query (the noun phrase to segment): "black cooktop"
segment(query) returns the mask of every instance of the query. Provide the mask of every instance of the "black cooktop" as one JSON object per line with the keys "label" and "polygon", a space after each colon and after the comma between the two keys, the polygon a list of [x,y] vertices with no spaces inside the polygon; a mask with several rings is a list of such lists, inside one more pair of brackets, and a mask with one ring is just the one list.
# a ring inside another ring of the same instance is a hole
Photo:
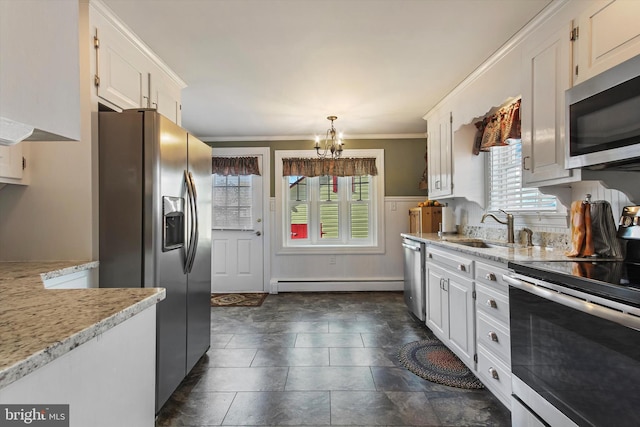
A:
{"label": "black cooktop", "polygon": [[590,294],[631,304],[640,307],[640,263],[609,260],[597,260],[593,261],[562,261],[550,262],[532,261],[510,262],[507,266],[517,273],[531,277],[569,287]]}

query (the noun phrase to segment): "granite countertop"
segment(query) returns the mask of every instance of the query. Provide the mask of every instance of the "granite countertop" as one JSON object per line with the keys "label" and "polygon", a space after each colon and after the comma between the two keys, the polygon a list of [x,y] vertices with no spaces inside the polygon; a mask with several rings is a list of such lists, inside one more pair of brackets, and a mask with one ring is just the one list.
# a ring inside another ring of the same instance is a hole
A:
{"label": "granite countertop", "polygon": [[43,280],[98,267],[98,262],[61,261],[57,262],[0,262],[0,388],[6,386],[106,331],[165,298],[165,290],[161,288],[149,288],[119,289],[113,288],[67,289],[44,289]]}
{"label": "granite countertop", "polygon": [[506,264],[509,262],[528,261],[573,261],[585,258],[568,257],[564,255],[564,249],[542,247],[538,246],[528,247],[517,244],[506,245],[487,248],[479,248],[461,245],[456,243],[458,241],[479,240],[465,235],[447,234],[441,237],[436,233],[401,233],[401,236],[410,238],[424,242],[433,245],[490,260]]}

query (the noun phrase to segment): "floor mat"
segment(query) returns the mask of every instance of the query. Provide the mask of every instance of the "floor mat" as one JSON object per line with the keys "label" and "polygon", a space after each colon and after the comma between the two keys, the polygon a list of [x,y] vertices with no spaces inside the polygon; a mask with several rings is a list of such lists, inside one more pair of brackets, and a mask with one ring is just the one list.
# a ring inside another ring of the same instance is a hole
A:
{"label": "floor mat", "polygon": [[211,306],[214,307],[256,307],[261,306],[268,295],[267,293],[220,293],[211,295]]}

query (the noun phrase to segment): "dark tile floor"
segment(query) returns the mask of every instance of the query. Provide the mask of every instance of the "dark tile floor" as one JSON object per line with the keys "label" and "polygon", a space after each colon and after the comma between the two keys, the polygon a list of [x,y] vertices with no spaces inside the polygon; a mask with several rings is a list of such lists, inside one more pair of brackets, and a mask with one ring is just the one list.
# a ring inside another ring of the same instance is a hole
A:
{"label": "dark tile floor", "polygon": [[270,425],[320,425],[479,426],[510,426],[510,413],[488,390],[466,390],[440,385],[423,380],[399,365],[396,354],[400,345],[416,340],[433,337],[429,329],[408,314],[401,292],[362,292],[358,293],[288,293],[269,295],[261,307],[212,307],[211,347],[160,412],[156,426]]}

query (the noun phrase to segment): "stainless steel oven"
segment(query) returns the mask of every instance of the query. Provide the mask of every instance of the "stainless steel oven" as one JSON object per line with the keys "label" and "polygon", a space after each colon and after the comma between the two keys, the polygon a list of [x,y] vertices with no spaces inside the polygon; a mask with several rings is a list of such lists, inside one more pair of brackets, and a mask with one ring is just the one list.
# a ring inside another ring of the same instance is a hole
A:
{"label": "stainless steel oven", "polygon": [[596,169],[607,167],[640,170],[640,55],[575,86],[566,92],[566,133],[568,140],[566,162],[567,168],[591,167]]}
{"label": "stainless steel oven", "polygon": [[545,422],[540,425],[563,426],[640,426],[640,306],[620,298],[600,296],[569,286],[535,278],[530,274],[506,275],[505,280],[509,283],[513,401],[513,426],[537,425],[526,419]]}

